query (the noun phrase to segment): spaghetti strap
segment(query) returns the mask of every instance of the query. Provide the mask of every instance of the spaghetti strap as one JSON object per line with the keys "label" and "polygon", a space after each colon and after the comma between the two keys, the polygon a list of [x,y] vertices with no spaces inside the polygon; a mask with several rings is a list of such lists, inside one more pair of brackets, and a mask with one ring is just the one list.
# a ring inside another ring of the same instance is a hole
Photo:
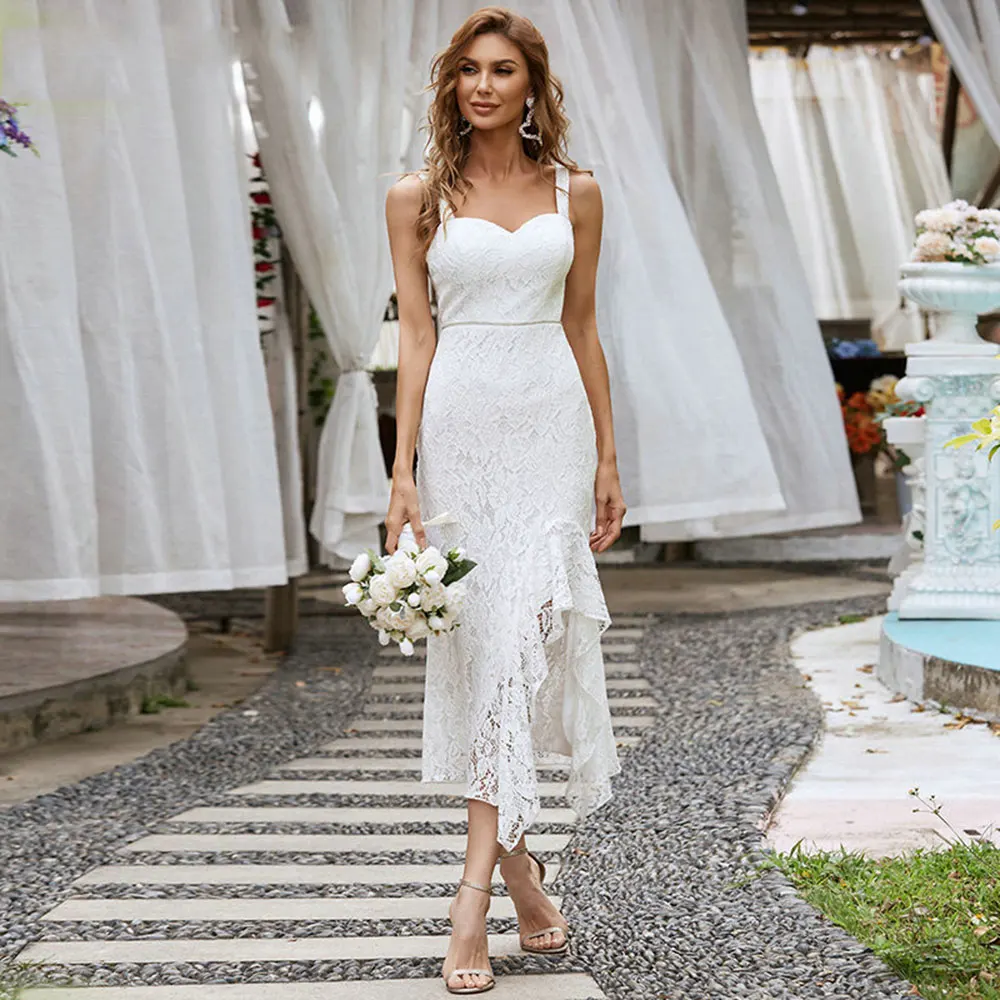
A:
{"label": "spaghetti strap", "polygon": [[568,218],[569,214],[569,171],[567,167],[560,163],[555,164],[555,175],[556,201],[558,214]]}

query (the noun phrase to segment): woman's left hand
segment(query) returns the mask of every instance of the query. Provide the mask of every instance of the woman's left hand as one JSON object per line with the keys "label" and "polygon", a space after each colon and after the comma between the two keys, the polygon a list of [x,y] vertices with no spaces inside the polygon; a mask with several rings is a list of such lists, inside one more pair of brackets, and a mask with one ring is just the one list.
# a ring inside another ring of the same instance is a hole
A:
{"label": "woman's left hand", "polygon": [[589,539],[590,548],[596,552],[603,552],[613,544],[621,535],[623,517],[627,509],[622,495],[616,463],[599,464],[595,478],[596,526]]}

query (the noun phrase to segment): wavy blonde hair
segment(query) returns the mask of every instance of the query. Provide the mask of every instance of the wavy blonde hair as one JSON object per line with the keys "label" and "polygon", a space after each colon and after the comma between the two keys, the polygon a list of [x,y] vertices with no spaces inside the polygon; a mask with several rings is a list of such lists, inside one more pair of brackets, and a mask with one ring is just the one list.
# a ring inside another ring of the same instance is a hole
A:
{"label": "wavy blonde hair", "polygon": [[428,132],[422,205],[416,227],[420,248],[425,254],[440,223],[440,200],[445,200],[452,209],[456,208],[456,195],[466,192],[470,186],[462,176],[469,149],[469,135],[459,136],[460,113],[456,96],[459,63],[466,46],[478,35],[498,33],[519,47],[527,63],[531,88],[535,98],[533,124],[541,137],[541,143],[522,139],[524,153],[539,164],[561,164],[572,170],[581,170],[566,152],[567,138],[570,123],[563,110],[564,93],[560,80],[550,72],[548,50],[543,36],[528,18],[498,6],[487,6],[473,13],[453,35],[447,48],[436,55],[431,64],[431,81],[425,90],[434,90],[434,96],[420,130]]}

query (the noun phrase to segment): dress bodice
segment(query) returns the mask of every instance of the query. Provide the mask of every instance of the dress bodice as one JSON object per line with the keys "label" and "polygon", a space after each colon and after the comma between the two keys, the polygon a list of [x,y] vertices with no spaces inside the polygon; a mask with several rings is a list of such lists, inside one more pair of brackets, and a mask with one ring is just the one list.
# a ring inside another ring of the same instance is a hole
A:
{"label": "dress bodice", "polygon": [[566,276],[574,256],[573,228],[569,218],[569,170],[556,163],[555,176],[556,211],[535,215],[513,231],[480,217],[455,217],[446,202],[441,201],[441,221],[426,255],[428,269],[438,295],[438,328],[468,324],[495,324],[558,323],[561,319]]}

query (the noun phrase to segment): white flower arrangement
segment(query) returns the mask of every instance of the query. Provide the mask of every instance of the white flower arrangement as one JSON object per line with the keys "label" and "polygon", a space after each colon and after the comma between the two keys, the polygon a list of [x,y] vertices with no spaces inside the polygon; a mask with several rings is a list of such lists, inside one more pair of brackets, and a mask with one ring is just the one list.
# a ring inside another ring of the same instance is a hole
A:
{"label": "white flower arrangement", "polygon": [[915,216],[916,234],[911,260],[917,262],[953,262],[974,265],[990,264],[1000,260],[1000,209],[982,209],[957,199],[940,208],[921,211]]}
{"label": "white flower arrangement", "polygon": [[413,655],[415,641],[428,636],[446,633],[457,627],[463,592],[459,582],[477,563],[467,558],[462,547],[456,547],[443,554],[433,545],[421,550],[407,524],[402,531],[396,551],[390,556],[378,556],[371,549],[357,556],[348,572],[352,580],[342,588],[347,606],[356,606],[377,631],[381,646],[395,640],[404,655]]}

